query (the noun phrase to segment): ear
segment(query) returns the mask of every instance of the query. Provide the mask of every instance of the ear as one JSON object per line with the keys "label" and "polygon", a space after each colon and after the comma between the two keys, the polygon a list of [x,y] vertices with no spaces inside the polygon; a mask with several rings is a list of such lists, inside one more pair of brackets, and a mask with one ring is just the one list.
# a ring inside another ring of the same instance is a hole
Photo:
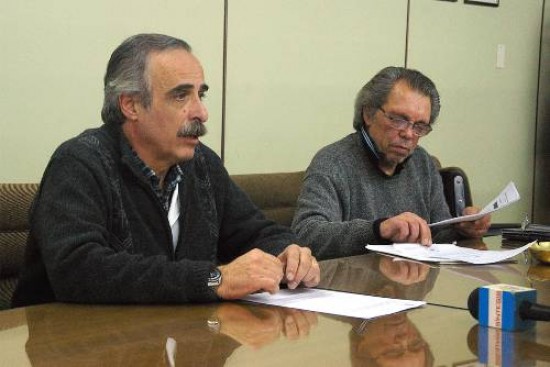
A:
{"label": "ear", "polygon": [[371,119],[372,120],[374,116],[369,117],[366,109],[363,109],[362,115],[364,124],[365,128],[366,127],[370,126],[372,123]]}
{"label": "ear", "polygon": [[125,116],[126,120],[133,121],[137,120],[138,113],[137,112],[137,106],[138,102],[136,96],[125,94],[121,94],[118,99],[121,112]]}

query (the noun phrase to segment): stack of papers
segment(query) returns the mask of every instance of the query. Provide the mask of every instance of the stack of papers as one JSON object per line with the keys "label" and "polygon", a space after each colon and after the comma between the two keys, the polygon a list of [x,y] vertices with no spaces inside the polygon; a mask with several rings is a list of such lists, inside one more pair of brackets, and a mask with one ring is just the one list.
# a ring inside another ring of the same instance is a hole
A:
{"label": "stack of papers", "polygon": [[367,245],[366,248],[371,251],[427,262],[448,263],[489,264],[506,261],[519,254],[524,251],[537,241],[534,241],[516,249],[506,250],[480,250],[469,248],[456,246],[455,244],[433,244],[429,247],[418,244],[405,243],[389,245]]}
{"label": "stack of papers", "polygon": [[378,317],[395,313],[422,306],[426,304],[424,301],[418,301],[394,299],[335,291],[307,288],[298,288],[293,290],[288,289],[284,289],[272,295],[266,292],[252,294],[243,298],[243,300],[258,303],[282,307],[333,314],[366,319]]}

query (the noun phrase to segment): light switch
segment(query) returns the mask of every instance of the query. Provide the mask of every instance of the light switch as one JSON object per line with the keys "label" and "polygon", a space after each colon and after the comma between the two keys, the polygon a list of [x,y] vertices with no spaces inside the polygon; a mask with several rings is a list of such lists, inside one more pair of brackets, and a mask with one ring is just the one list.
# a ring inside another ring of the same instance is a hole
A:
{"label": "light switch", "polygon": [[503,68],[505,67],[506,51],[506,46],[503,44],[498,44],[497,47],[497,53],[496,64],[496,68]]}

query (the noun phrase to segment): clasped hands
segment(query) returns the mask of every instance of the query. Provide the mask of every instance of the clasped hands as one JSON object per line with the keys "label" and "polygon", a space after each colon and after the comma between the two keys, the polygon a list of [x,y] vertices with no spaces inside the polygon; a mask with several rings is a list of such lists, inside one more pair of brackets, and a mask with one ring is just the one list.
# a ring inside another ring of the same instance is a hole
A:
{"label": "clasped hands", "polygon": [[289,289],[293,289],[302,284],[307,287],[316,286],[320,280],[320,272],[319,265],[309,248],[291,244],[280,255],[274,256],[258,249],[254,249],[239,257],[230,263],[219,267],[222,274],[222,281],[216,292],[221,299],[238,299],[255,292],[264,291],[274,294],[279,290],[281,283],[286,283]]}
{"label": "clasped hands", "polygon": [[[385,220],[380,225],[380,235],[382,238],[395,243],[418,243],[429,247],[432,243],[431,230],[426,221],[416,214],[409,212],[405,212]],[[462,235],[468,238],[480,238],[486,233],[490,225],[490,215],[487,215],[475,221],[461,222],[454,225],[455,229]],[[476,207],[466,207],[463,212],[464,215],[476,214],[481,210]]]}

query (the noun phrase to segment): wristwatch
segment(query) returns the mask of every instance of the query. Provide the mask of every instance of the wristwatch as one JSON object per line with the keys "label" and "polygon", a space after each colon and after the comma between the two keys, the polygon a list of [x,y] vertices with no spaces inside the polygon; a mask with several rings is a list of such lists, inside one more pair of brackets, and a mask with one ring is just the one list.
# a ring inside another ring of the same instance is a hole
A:
{"label": "wristwatch", "polygon": [[209,273],[208,281],[208,285],[211,289],[216,290],[220,285],[222,281],[222,275],[219,269],[217,268],[213,268]]}

